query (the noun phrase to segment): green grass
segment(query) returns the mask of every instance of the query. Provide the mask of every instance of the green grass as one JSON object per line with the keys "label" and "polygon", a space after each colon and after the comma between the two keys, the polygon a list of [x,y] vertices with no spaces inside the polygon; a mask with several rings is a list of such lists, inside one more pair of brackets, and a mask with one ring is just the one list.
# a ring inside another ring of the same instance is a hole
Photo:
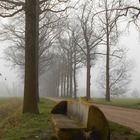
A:
{"label": "green grass", "polygon": [[[39,115],[27,114],[22,114],[22,103],[20,98],[19,101],[20,102],[9,102],[12,100],[9,98],[6,99],[0,99],[0,103],[1,101],[4,102],[0,106],[0,140],[51,140],[49,139],[53,140],[49,137],[53,134],[51,121],[50,116],[50,112],[52,108],[56,103],[45,99],[41,99],[41,101],[39,105],[40,113]],[[132,136],[135,138],[129,140],[140,140],[140,135],[132,130],[132,129],[122,126],[112,122],[110,122],[111,134],[111,140],[112,140],[116,139],[113,137],[117,135],[118,139],[116,140],[121,140],[122,136],[126,135],[127,136]],[[5,110],[10,113],[5,114]],[[6,106],[3,108],[1,108],[1,106]],[[2,111],[3,115],[1,117],[1,113]]]}
{"label": "green grass", "polygon": [[101,98],[96,98],[92,100],[94,101],[93,102],[102,104],[109,105],[117,106],[131,108],[136,109],[140,109],[140,98],[136,99],[130,98],[126,98],[122,99],[124,98],[111,99],[111,101],[110,102],[106,102],[105,99]]}
{"label": "green grass", "polygon": [[51,130],[52,126],[50,120],[50,111],[54,105],[55,104],[54,102],[43,99],[42,98],[40,105],[39,103],[40,113],[39,115],[29,114],[22,114],[21,109],[21,108],[17,111],[13,111],[13,113],[12,113],[5,118],[0,120],[0,140],[41,140],[49,135],[50,135],[51,132],[48,131]]}
{"label": "green grass", "polygon": [[110,129],[111,133],[111,140],[115,139],[113,138],[116,137],[117,134],[118,140],[124,139],[123,138],[125,137],[126,140],[128,136],[129,139],[127,140],[131,139],[129,140],[140,140],[140,134],[136,132],[130,128],[127,127],[113,122],[109,122]]}
{"label": "green grass", "polygon": [[118,132],[120,134],[128,134],[132,133],[133,130],[132,129],[118,124],[113,122],[109,122],[110,128],[111,128],[111,132]]}
{"label": "green grass", "polygon": [[9,104],[13,103],[18,102],[22,100],[20,97],[0,97],[0,105],[7,104],[8,104],[11,103]]}

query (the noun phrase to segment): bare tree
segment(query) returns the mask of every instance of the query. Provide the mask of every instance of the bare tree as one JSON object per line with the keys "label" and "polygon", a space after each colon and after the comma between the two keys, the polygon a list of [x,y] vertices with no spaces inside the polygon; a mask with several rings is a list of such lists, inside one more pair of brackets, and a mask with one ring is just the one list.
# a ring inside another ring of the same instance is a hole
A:
{"label": "bare tree", "polygon": [[24,98],[23,113],[29,112],[32,113],[39,113],[38,106],[37,107],[38,97],[37,99],[38,93],[38,36],[39,27],[38,24],[38,15],[39,17],[36,7],[37,9],[38,0],[34,1],[35,0],[26,0],[25,3],[26,4],[25,7],[26,7],[25,12],[25,50],[25,73],[24,90]]}
{"label": "bare tree", "polygon": [[[116,55],[120,57],[115,58],[117,57],[113,56],[110,56],[110,81],[109,85],[110,91],[110,96],[121,96],[125,94],[129,89],[129,86],[131,82],[132,74],[131,76],[131,71],[133,66],[133,62],[132,61],[127,59],[127,52],[122,48],[118,48],[118,52],[115,47],[115,49]],[[100,69],[100,74],[98,79],[97,80],[97,81],[99,85],[100,89],[106,90],[106,72],[104,68],[106,66],[102,64],[101,68]],[[104,58],[103,58],[101,63],[105,63],[104,62]]]}
{"label": "bare tree", "polygon": [[[62,64],[63,65],[65,64],[65,69],[64,66],[63,67],[64,69],[65,70],[60,70],[65,73],[65,72],[67,73],[66,76],[67,80],[64,82],[65,81],[61,82],[64,83],[64,86],[66,81],[67,85],[67,96],[72,97],[73,89],[73,81],[72,83],[73,75],[73,61],[72,63],[73,59],[73,44],[70,32],[68,31],[61,31],[60,35],[59,33],[59,38],[58,38],[60,46],[62,57],[63,55]],[[65,33],[66,38],[62,38],[62,37]],[[63,81],[63,77],[64,77],[62,73],[62,79]],[[63,89],[64,87],[62,83]],[[64,90],[66,91],[65,88]]]}
{"label": "bare tree", "polygon": [[[37,104],[38,90],[38,53],[39,27],[39,14],[42,14],[44,11],[59,12],[66,10],[67,8],[62,9],[60,10],[54,9],[55,5],[54,0],[53,2],[54,6],[53,4],[45,0],[40,1],[38,0],[30,0],[20,1],[4,0],[0,0],[0,5],[1,9],[0,14],[1,17],[10,17],[15,15],[24,10],[25,10],[25,75],[24,94],[24,98],[23,113],[29,112],[32,113],[39,113]],[[68,1],[57,1],[61,3],[65,3]],[[52,9],[48,9],[48,5],[50,7],[51,5]]]}
{"label": "bare tree", "polygon": [[60,79],[61,75],[60,74],[61,70],[61,66],[60,61],[61,59],[59,55],[55,54],[53,54],[53,59],[52,57],[51,62],[48,69],[47,68],[47,72],[43,75],[47,75],[45,76],[44,77],[45,82],[42,84],[46,87],[44,87],[46,92],[46,95],[49,96],[54,97],[58,97],[59,95]]}
{"label": "bare tree", "polygon": [[[14,17],[15,20],[12,25],[4,25],[3,29],[4,35],[3,39],[6,40],[10,40],[8,41],[12,42],[12,45],[5,49],[5,57],[8,61],[12,62],[12,66],[20,68],[22,70],[24,69],[25,59],[24,61],[25,55],[25,41],[24,32],[25,34],[24,27],[24,17],[20,18],[21,17]],[[52,20],[50,17],[45,17],[40,21],[39,36],[39,58],[39,75],[41,75],[45,72],[46,68],[49,64],[50,63],[51,55],[49,52],[55,41],[55,39],[57,35],[56,31],[55,31],[57,22]],[[46,24],[46,20],[48,20],[47,22]],[[53,14],[52,17],[54,18]],[[17,23],[18,21],[18,25]]]}
{"label": "bare tree", "polygon": [[79,38],[79,34],[76,26],[72,23],[67,24],[67,21],[63,31],[62,27],[60,33],[58,40],[59,40],[60,48],[61,52],[65,59],[63,59],[65,64],[66,80],[65,79],[67,86],[66,85],[67,89],[68,90],[64,90],[67,91],[67,96],[76,98],[77,96],[77,80],[76,78],[77,70],[80,66],[81,61],[81,57],[80,54],[81,54],[79,50],[80,50],[76,43],[76,42],[78,43]]}
{"label": "bare tree", "polygon": [[91,77],[90,73],[93,60],[94,61],[95,61],[95,57],[96,47],[99,46],[102,41],[102,39],[104,35],[103,30],[101,30],[97,23],[95,16],[96,14],[93,10],[95,9],[93,8],[94,4],[93,1],[86,1],[82,7],[81,11],[81,15],[77,17],[81,28],[81,34],[82,34],[80,43],[77,43],[77,44],[81,50],[85,58],[86,64],[87,74],[86,91],[86,95],[89,100],[90,98],[90,85],[91,85],[90,81]]}
{"label": "bare tree", "polygon": [[[1,0],[0,3],[1,10],[0,15],[2,17],[10,17],[15,15],[24,10],[25,10],[25,22],[26,20],[25,29],[25,44],[26,48],[25,59],[25,76],[24,95],[24,101],[23,112],[38,113],[39,113],[38,107],[37,104],[37,92],[38,88],[37,83],[37,65],[38,63],[36,61],[37,57],[37,44],[36,40],[38,39],[38,35],[37,30],[38,30],[37,21],[37,11],[36,7],[37,7],[38,0],[34,1],[35,0],[31,0],[25,1],[25,3],[21,1]],[[6,10],[8,11],[5,11]]]}
{"label": "bare tree", "polygon": [[[99,21],[100,19],[101,26],[103,29],[105,33],[105,39],[103,39],[103,45],[107,46],[106,47],[106,79],[106,96],[105,96],[107,101],[110,101],[110,69],[110,55],[115,55],[115,53],[111,54],[111,52],[112,46],[116,45],[119,35],[118,26],[118,22],[120,17],[123,16],[124,13],[120,10],[116,10],[118,9],[116,8],[120,8],[122,5],[122,4],[123,1],[110,0],[112,1],[107,0],[103,0],[99,2],[99,6],[101,11],[103,11],[98,14]],[[116,9],[115,11],[112,9]]]}

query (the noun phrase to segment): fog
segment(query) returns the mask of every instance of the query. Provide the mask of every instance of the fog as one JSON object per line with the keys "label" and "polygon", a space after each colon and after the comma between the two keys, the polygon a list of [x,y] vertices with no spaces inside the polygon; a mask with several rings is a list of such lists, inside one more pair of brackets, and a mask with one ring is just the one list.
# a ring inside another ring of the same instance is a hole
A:
{"label": "fog", "polygon": [[[127,57],[132,61],[133,65],[132,65],[133,67],[131,71],[132,77],[129,87],[129,91],[121,97],[130,97],[134,96],[134,94],[132,95],[133,92],[137,92],[135,96],[139,96],[140,98],[140,72],[139,74],[140,70],[140,41],[138,31],[136,30],[134,25],[131,25],[128,31],[127,29],[126,32],[120,37],[118,45],[121,46],[122,46],[127,49]],[[91,97],[103,97],[104,95],[101,91],[96,80],[100,74],[99,71],[99,67],[101,64],[99,61],[99,65],[97,62],[96,64],[91,70]],[[78,95],[81,96],[85,96],[86,90],[86,68],[80,68],[82,69],[78,70]],[[45,90],[44,92],[46,92]]]}
{"label": "fog", "polygon": [[[119,41],[117,45],[123,47],[127,49],[127,56],[129,60],[133,63],[131,72],[132,76],[131,83],[129,86],[129,90],[125,95],[124,93],[123,97],[132,97],[133,92],[138,92],[136,93],[140,98],[140,73],[139,75],[140,69],[140,35],[136,29],[136,26],[132,24],[130,24],[129,28],[126,28],[127,24],[128,23],[124,21],[120,23],[119,28],[124,30],[125,28],[125,32],[120,36]],[[99,88],[97,83],[96,80],[100,75],[98,67],[99,65],[103,65],[100,63],[99,64],[95,64],[97,65],[93,68],[92,67],[91,73],[92,77],[91,75],[91,96],[94,96],[99,97],[103,96],[103,94]],[[84,68],[79,74],[79,94],[85,95],[84,92],[85,94],[86,76],[86,71]],[[81,78],[81,74],[82,76],[84,78]]]}
{"label": "fog", "polygon": [[[23,79],[19,76],[20,74],[18,70],[13,68],[9,62],[4,59],[4,51],[10,44],[7,42],[1,42],[0,51],[0,73],[2,74],[0,77],[0,96],[22,96],[23,94]],[[132,70],[132,81],[131,83],[129,92],[124,96],[129,97],[131,97],[131,92],[132,94],[133,90],[138,91],[139,97],[140,97],[140,53],[140,38],[138,33],[133,25],[131,25],[128,31],[127,31],[121,36],[119,40],[119,44],[120,46],[124,46],[128,51],[127,56],[132,60],[134,64],[134,68]],[[92,77],[91,82],[91,96],[94,97],[100,97],[104,95],[100,92],[100,90],[96,82],[96,78],[99,76],[98,67],[101,64],[97,64],[93,69],[92,67],[91,73]],[[87,69],[83,68],[78,71],[78,95],[80,96],[85,95],[86,79],[86,70]],[[44,89],[41,86],[40,90],[43,95],[47,92],[42,90]],[[5,19],[4,22],[7,22]]]}

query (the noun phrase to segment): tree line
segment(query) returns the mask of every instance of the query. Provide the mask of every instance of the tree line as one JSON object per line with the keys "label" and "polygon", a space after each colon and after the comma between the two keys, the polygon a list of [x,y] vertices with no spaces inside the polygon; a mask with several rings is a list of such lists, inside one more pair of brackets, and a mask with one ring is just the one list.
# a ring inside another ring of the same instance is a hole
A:
{"label": "tree line", "polygon": [[[12,61],[14,66],[17,66],[24,71],[24,96],[23,113],[29,112],[32,113],[39,113],[38,105],[39,99],[39,76],[44,74],[46,72],[48,75],[46,83],[49,93],[53,96],[72,97],[76,98],[77,96],[78,85],[77,78],[77,69],[85,66],[87,71],[86,74],[86,95],[89,100],[91,96],[90,90],[91,86],[91,69],[96,63],[98,58],[103,57],[106,69],[105,68],[104,81],[102,84],[106,90],[105,97],[107,101],[110,101],[110,96],[114,89],[121,89],[121,87],[118,83],[122,80],[127,86],[129,79],[128,79],[126,62],[122,61],[121,66],[113,70],[112,69],[112,65],[117,59],[122,60],[125,58],[125,51],[121,48],[116,47],[121,32],[119,30],[119,23],[125,18],[127,18],[129,23],[133,22],[137,26],[140,10],[138,0],[134,3],[123,0],[102,0],[98,1],[88,0],[73,2],[69,0],[56,1],[38,0],[0,0],[0,16],[4,18],[11,18],[13,22],[8,25],[4,25],[1,35],[3,40],[10,40],[14,43],[5,51],[8,60]],[[99,49],[103,46],[103,50]]]}

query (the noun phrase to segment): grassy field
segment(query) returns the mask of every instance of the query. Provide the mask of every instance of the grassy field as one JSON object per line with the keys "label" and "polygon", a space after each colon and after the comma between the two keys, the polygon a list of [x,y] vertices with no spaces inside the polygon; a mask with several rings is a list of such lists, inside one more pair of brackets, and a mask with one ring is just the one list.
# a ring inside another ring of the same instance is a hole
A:
{"label": "grassy field", "polygon": [[126,98],[122,99],[122,98],[115,99],[111,99],[111,101],[110,102],[106,102],[105,99],[101,98],[96,98],[92,100],[94,101],[92,102],[103,104],[117,106],[131,108],[136,109],[140,109],[140,98],[135,99],[131,98]]}
{"label": "grassy field", "polygon": [[[22,111],[22,103],[21,99],[15,99],[13,98],[11,103],[11,98],[3,99],[5,98],[1,99],[0,100],[1,103],[0,108],[0,140],[52,140],[52,138],[50,137],[53,133],[52,125],[50,119],[50,112],[52,108],[55,104],[54,102],[44,99],[42,99],[39,105],[40,110],[40,114],[39,115],[25,114],[23,116]],[[115,123],[110,122],[111,134],[111,140],[140,140],[140,135],[132,130],[132,129],[119,125]]]}
{"label": "grassy field", "polygon": [[[43,99],[42,99],[39,105],[40,111],[40,115],[26,114],[23,115],[21,109],[22,111],[22,102],[17,102],[17,99],[14,103],[12,102],[9,106],[9,100],[11,99],[1,99],[0,101],[2,101],[2,108],[0,105],[0,114],[4,114],[0,116],[0,140],[43,140],[50,139],[47,137],[49,137],[52,130],[52,126],[50,122],[50,111],[54,105],[56,103]],[[10,112],[6,114],[2,112]]]}
{"label": "grassy field", "polygon": [[17,97],[0,97],[0,105],[10,104],[9,103],[11,104],[17,102],[21,102],[23,100],[21,98]]}

